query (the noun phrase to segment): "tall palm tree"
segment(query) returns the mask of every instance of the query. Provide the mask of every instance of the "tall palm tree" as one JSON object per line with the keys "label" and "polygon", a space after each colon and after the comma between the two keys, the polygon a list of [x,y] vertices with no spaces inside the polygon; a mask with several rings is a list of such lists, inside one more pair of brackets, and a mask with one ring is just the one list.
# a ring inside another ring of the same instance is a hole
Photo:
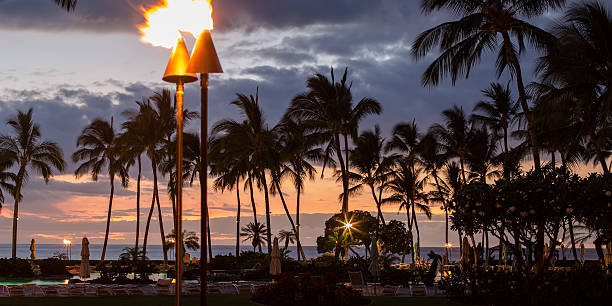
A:
{"label": "tall palm tree", "polygon": [[114,192],[114,180],[117,175],[120,179],[122,187],[127,187],[128,183],[128,172],[125,165],[125,161],[121,159],[121,153],[117,141],[117,136],[113,128],[111,118],[111,123],[102,119],[97,119],[84,128],[77,140],[77,151],[73,153],[72,158],[73,162],[77,163],[82,161],[75,171],[75,175],[77,178],[88,173],[91,175],[92,180],[97,181],[99,176],[102,172],[104,167],[106,167],[110,182],[110,187],[109,204],[107,214],[106,228],[101,260],[104,261],[107,247],[110,228],[111,215]]}
{"label": "tall palm tree", "polygon": [[568,9],[562,22],[552,32],[559,38],[547,54],[540,59],[538,68],[542,84],[538,85],[540,97],[545,96],[550,103],[557,103],[568,109],[569,113],[574,115],[570,120],[580,127],[581,134],[588,139],[594,152],[593,157],[601,166],[603,172],[608,173],[606,142],[612,96],[611,88],[612,82],[612,55],[608,48],[612,43],[612,14],[597,0],[574,4]]}
{"label": "tall palm tree", "polygon": [[[468,77],[471,70],[480,60],[484,53],[497,51],[497,73],[499,77],[507,69],[515,79],[518,90],[520,104],[527,120],[529,136],[536,171],[540,168],[539,150],[533,121],[524,84],[523,74],[519,59],[525,48],[525,40],[537,49],[544,49],[554,38],[551,34],[531,24],[522,18],[530,18],[543,14],[549,9],[554,9],[562,7],[566,0],[533,0],[529,1],[499,0],[421,0],[422,8],[425,13],[447,9],[461,18],[457,21],[445,22],[420,34],[414,42],[412,50],[413,55],[417,60],[425,57],[435,46],[439,46],[442,52],[440,56],[428,67],[423,76],[422,84],[436,86],[444,76],[450,75],[453,84],[463,74]],[[501,36],[501,43],[497,42]]]}
{"label": "tall palm tree", "polygon": [[419,179],[420,169],[414,169],[408,159],[404,158],[399,160],[390,180],[386,185],[386,189],[392,192],[390,196],[384,199],[381,203],[400,203],[400,209],[406,209],[409,236],[404,253],[402,257],[402,262],[404,262],[410,244],[412,244],[413,256],[413,262],[416,261],[418,254],[414,254],[414,241],[412,231],[414,226],[417,232],[417,241],[419,241],[419,231],[416,216],[417,209],[424,213],[430,220],[432,215],[430,207],[427,205],[428,199],[427,195],[423,191],[424,181]]}
{"label": "tall palm tree", "polygon": [[[134,250],[140,250],[139,245],[140,223],[140,203],[141,189],[142,167],[142,161],[141,156],[146,150],[146,141],[143,136],[146,132],[146,126],[144,126],[142,121],[131,121],[127,120],[122,125],[123,133],[119,136],[118,141],[119,151],[122,156],[121,158],[127,161],[131,164],[136,163],[138,168],[137,181],[136,204],[136,226],[135,245]],[[138,260],[138,256],[134,256],[134,260]]]}
{"label": "tall palm tree", "polygon": [[[437,192],[433,192],[432,200],[442,202],[445,213],[445,246],[448,246],[449,241],[448,234],[448,200],[446,190],[441,183],[440,175],[439,174],[446,163],[448,159],[446,154],[442,151],[442,147],[433,133],[426,133],[420,140],[417,148],[419,163],[423,165],[424,171],[430,174],[434,179],[434,181]],[[445,262],[448,262],[448,247],[446,247]]]}
{"label": "tall palm tree", "polygon": [[[509,85],[504,86],[498,83],[491,83],[490,87],[481,91],[487,100],[480,100],[475,106],[473,111],[478,113],[471,115],[471,120],[482,124],[486,126],[503,140],[503,158],[508,158],[509,152],[510,151],[508,142],[509,138],[509,130],[518,113],[518,109],[519,105],[513,100],[512,94]],[[504,177],[508,177],[509,173],[509,169],[504,169]]]}
{"label": "tall palm tree", "polygon": [[[269,189],[267,172],[271,167],[276,132],[268,127],[259,104],[258,95],[258,91],[255,96],[251,95],[237,94],[237,98],[230,103],[239,108],[245,119],[241,122],[229,119],[222,120],[213,126],[212,133],[217,140],[217,144],[222,145],[223,150],[231,151],[230,156],[236,156],[239,160],[248,162],[249,167],[248,171],[247,180],[251,189],[254,182],[264,193],[264,197],[266,213],[267,243],[269,255],[272,251],[271,247],[272,243],[269,200]],[[255,207],[254,200],[252,199],[253,207]]]}
{"label": "tall palm tree", "polygon": [[431,126],[429,131],[434,134],[440,141],[446,153],[449,158],[458,157],[460,165],[463,183],[467,183],[465,172],[465,159],[468,153],[469,149],[470,138],[472,137],[472,127],[462,108],[458,107],[456,104],[450,109],[444,110],[442,113],[444,121],[444,125],[439,124],[435,124]]}
{"label": "tall palm tree", "polygon": [[164,257],[164,263],[167,263],[167,249],[165,243],[165,238],[162,214],[159,197],[158,184],[158,170],[159,162],[162,158],[161,148],[164,142],[169,123],[162,119],[161,113],[163,109],[156,108],[152,101],[148,99],[143,101],[137,101],[138,109],[134,109],[128,110],[124,113],[129,122],[138,122],[137,124],[143,128],[143,133],[141,136],[146,148],[145,152],[151,162],[151,166],[153,174],[153,194],[150,208],[145,228],[143,247],[143,252],[146,257],[146,255],[150,223],[155,206],[157,203],[158,219],[160,226],[160,232]]}
{"label": "tall palm tree", "polygon": [[283,176],[289,176],[296,190],[296,226],[295,237],[298,249],[298,259],[306,260],[304,252],[301,246],[300,235],[300,198],[304,188],[305,179],[313,180],[317,171],[311,162],[321,162],[324,158],[322,149],[316,146],[320,143],[318,134],[314,133],[307,133],[305,126],[292,120],[284,120],[280,128],[280,141],[282,149],[282,158],[287,160],[281,174]]}
{"label": "tall palm tree", "polygon": [[[41,140],[41,133],[39,125],[33,122],[32,117],[33,110],[30,108],[26,113],[18,111],[17,115],[9,119],[7,123],[13,131],[13,135],[6,135],[0,136],[0,156],[3,156],[3,168],[8,169],[14,166],[18,166],[18,171],[16,175],[12,174],[4,174],[5,179],[12,179],[15,183],[12,193],[14,199],[13,222],[12,245],[12,258],[16,258],[17,230],[19,204],[21,199],[21,192],[29,178],[29,174],[28,170],[40,173],[47,184],[56,170],[60,172],[64,170],[65,164],[62,151],[56,143],[46,140]],[[12,186],[4,185],[6,187],[12,188]]]}
{"label": "tall palm tree", "polygon": [[[348,212],[348,194],[349,184],[347,162],[347,156],[343,156],[340,136],[356,134],[356,127],[362,118],[370,114],[379,114],[382,110],[380,103],[373,99],[363,98],[353,109],[352,102],[351,85],[347,83],[348,69],[345,69],[342,79],[336,83],[334,72],[332,67],[331,72],[331,79],[319,73],[307,80],[307,92],[299,94],[293,98],[285,116],[286,118],[301,122],[311,131],[320,133],[322,137],[322,143],[327,143],[325,153],[327,159],[331,159],[331,155],[335,153],[341,168],[341,176],[343,187],[342,213]],[[348,141],[345,137],[345,150],[348,154]],[[328,165],[324,161],[324,168]]]}
{"label": "tall palm tree", "polygon": [[54,0],[55,3],[62,8],[64,8],[68,11],[74,10],[76,6],[77,2],[77,0]]}
{"label": "tall palm tree", "polygon": [[382,191],[386,182],[392,171],[394,156],[383,156],[385,142],[380,133],[380,129],[377,125],[373,131],[363,131],[355,141],[355,148],[351,150],[350,160],[356,172],[349,172],[350,178],[354,183],[348,192],[355,193],[367,186],[369,188],[378,212],[378,219],[384,226],[385,222],[381,208],[382,204]]}
{"label": "tall palm tree", "polygon": [[254,251],[258,248],[260,253],[262,252],[262,244],[266,245],[265,244],[267,240],[262,237],[269,235],[265,225],[261,223],[257,223],[249,222],[246,226],[242,228],[241,236],[246,238],[243,241],[251,240]]}
{"label": "tall palm tree", "polygon": [[[236,256],[240,256],[240,216],[241,210],[240,187],[240,181],[244,179],[246,175],[246,168],[244,164],[240,164],[238,159],[236,159],[231,156],[226,156],[215,150],[216,146],[210,145],[209,148],[213,148],[209,154],[210,171],[212,176],[217,176],[213,184],[214,189],[222,191],[236,189],[237,205],[236,228]],[[199,136],[191,134],[192,136],[186,137],[187,148],[193,148],[186,150],[199,154],[199,140]],[[187,163],[187,168],[196,169],[201,169],[198,163]],[[212,145],[217,141],[213,138],[209,140]],[[189,159],[187,160],[197,160],[197,158]],[[193,175],[190,180],[193,181]]]}

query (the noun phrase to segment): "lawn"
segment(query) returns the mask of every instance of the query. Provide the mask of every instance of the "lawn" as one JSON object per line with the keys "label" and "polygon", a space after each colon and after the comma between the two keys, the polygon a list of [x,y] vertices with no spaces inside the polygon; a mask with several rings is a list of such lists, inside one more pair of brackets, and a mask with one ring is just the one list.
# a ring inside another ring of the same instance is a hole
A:
{"label": "lawn", "polygon": [[[43,305],[48,306],[81,305],[94,306],[122,305],[137,306],[164,306],[173,305],[173,297],[93,297],[71,298],[0,298],[0,305],[23,306]],[[440,298],[408,298],[386,297],[376,297],[372,305],[399,306],[421,305],[428,306],[453,305],[459,305]],[[257,305],[250,302],[250,296],[246,295],[210,295],[209,300],[209,306],[232,306]],[[195,296],[184,297],[184,306],[194,306],[199,305],[199,297]]]}

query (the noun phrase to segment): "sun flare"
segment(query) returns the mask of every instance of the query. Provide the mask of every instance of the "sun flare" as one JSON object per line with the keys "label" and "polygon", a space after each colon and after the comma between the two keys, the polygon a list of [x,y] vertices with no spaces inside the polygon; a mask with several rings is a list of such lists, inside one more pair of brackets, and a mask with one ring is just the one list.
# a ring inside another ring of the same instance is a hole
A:
{"label": "sun flare", "polygon": [[162,0],[160,3],[148,9],[142,8],[146,22],[138,27],[141,34],[141,41],[158,47],[171,48],[176,44],[176,40],[181,36],[180,32],[185,32],[190,33],[196,38],[203,30],[213,30],[212,8],[211,0]]}

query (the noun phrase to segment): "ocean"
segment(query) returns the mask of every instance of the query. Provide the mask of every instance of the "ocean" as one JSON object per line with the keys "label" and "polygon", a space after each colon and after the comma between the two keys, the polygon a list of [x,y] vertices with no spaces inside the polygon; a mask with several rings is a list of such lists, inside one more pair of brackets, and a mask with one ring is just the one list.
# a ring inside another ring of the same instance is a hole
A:
{"label": "ocean", "polygon": [[[36,254],[38,259],[50,258],[60,253],[66,253],[74,260],[80,259],[81,245],[75,243],[69,250],[63,244],[36,244]],[[113,260],[117,260],[124,249],[133,247],[133,245],[126,245],[110,244],[107,246],[106,259]],[[147,248],[147,258],[154,260],[163,260],[163,254],[161,245],[149,245]],[[235,245],[213,245],[212,250],[213,256],[235,253]],[[90,244],[90,259],[95,260],[100,259],[103,244]],[[17,256],[20,258],[29,258],[30,255],[29,244],[17,244]],[[426,257],[431,250],[438,255],[444,255],[444,247],[422,247],[420,252],[422,257]],[[303,246],[304,252],[308,259],[320,256],[321,254],[317,252],[316,246]],[[11,244],[0,244],[0,258],[9,258],[11,255]],[[460,256],[459,247],[453,247],[450,251],[450,257],[451,261],[458,261]],[[594,248],[586,248],[585,259],[592,260],[598,259]],[[295,246],[289,246],[290,251],[289,256],[296,258],[297,255]],[[249,245],[241,245],[240,251],[251,251],[254,249]],[[565,248],[565,258],[572,259],[571,249]],[[361,248],[354,248],[356,252],[362,256],[366,253],[362,246]],[[199,251],[186,250],[193,257],[199,257]],[[168,252],[169,259],[174,259],[173,252]],[[497,258],[497,252],[493,256]],[[263,248],[264,252],[267,248]],[[353,255],[351,252],[349,256]]]}

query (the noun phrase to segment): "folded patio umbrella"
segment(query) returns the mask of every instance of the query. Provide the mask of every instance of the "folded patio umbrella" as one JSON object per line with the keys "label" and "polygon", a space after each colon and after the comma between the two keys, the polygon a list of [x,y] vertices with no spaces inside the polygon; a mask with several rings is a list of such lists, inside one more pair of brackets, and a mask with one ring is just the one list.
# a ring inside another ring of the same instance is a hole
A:
{"label": "folded patio umbrella", "polygon": [[378,261],[378,254],[377,239],[375,239],[371,245],[371,262],[368,268],[368,270],[372,276],[376,277],[380,276],[380,269]]}
{"label": "folded patio umbrella", "polygon": [[278,242],[278,238],[275,237],[273,243],[273,247],[271,256],[270,269],[270,275],[280,275],[281,273],[280,253],[279,248]]}
{"label": "folded patio umbrella", "polygon": [[85,236],[82,241],[81,257],[81,263],[79,273],[79,277],[83,279],[91,277],[90,276],[90,272],[91,272],[89,264],[89,259],[90,255],[89,248],[89,244],[88,240]]}
{"label": "folded patio umbrella", "polygon": [[580,260],[581,264],[584,264],[585,259],[585,255],[586,251],[583,243],[581,243],[580,246]]}
{"label": "folded patio umbrella", "polygon": [[36,260],[36,255],[35,251],[36,251],[35,241],[33,238],[31,241],[30,250],[31,252],[30,257],[32,260]]}

